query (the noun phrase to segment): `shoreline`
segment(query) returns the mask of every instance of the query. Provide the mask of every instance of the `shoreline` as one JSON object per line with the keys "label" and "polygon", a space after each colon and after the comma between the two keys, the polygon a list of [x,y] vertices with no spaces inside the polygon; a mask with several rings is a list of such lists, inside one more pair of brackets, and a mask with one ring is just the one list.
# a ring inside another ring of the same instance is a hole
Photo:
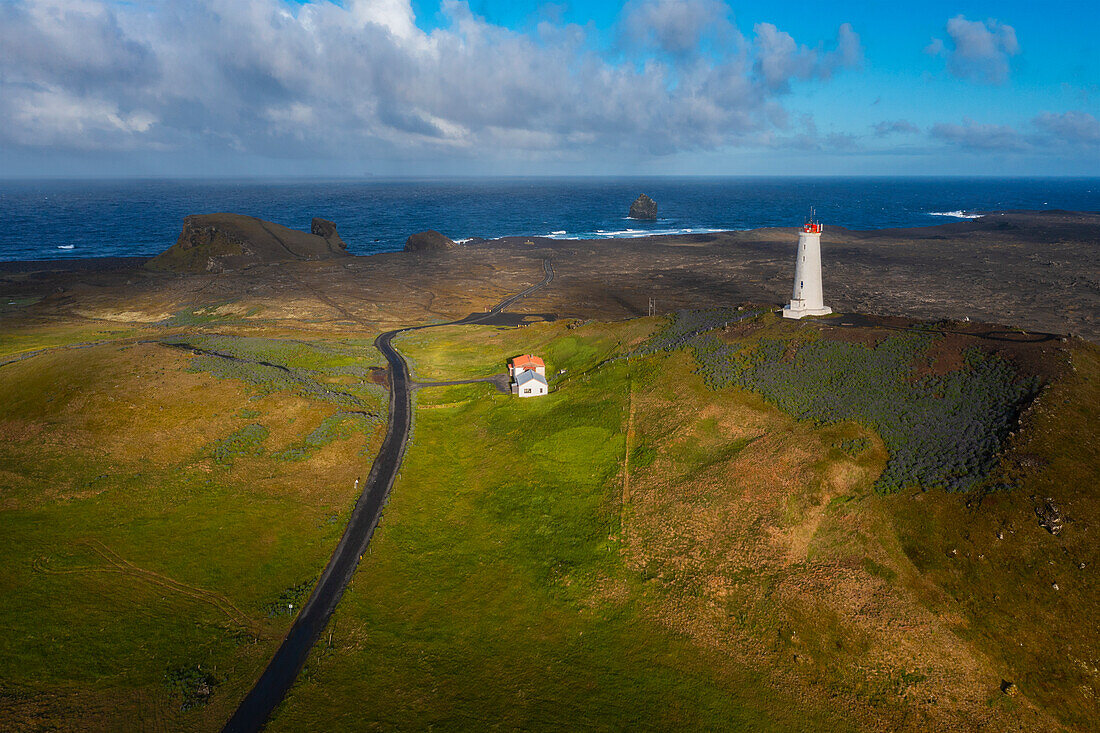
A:
{"label": "shoreline", "polygon": [[[825,223],[826,229],[857,238],[885,234],[923,238],[940,234],[956,234],[988,225],[990,217],[1009,217],[1064,224],[1087,223],[1092,217],[1100,217],[1100,212],[1074,211],[1059,209],[1007,209],[967,212],[967,217],[916,227],[887,227],[871,229],[853,229]],[[747,236],[757,233],[781,233],[797,231],[797,225],[780,227],[759,227],[740,229],[711,229],[697,226],[697,231],[674,233],[665,232],[633,233],[629,236],[572,237],[568,236],[511,234],[489,239],[470,238],[455,240],[459,248],[493,245],[523,245],[527,240],[538,246],[573,245],[614,242],[622,244],[631,242],[660,243],[681,239],[686,243],[711,241],[718,236]],[[131,256],[73,257],[42,258],[21,260],[0,260],[0,273],[22,274],[37,272],[67,272],[123,270],[139,267],[157,255],[137,255]],[[401,248],[362,254],[348,254],[353,258],[365,258],[405,252]],[[934,215],[952,216],[953,212]],[[167,243],[164,249],[168,249],[174,243]]]}

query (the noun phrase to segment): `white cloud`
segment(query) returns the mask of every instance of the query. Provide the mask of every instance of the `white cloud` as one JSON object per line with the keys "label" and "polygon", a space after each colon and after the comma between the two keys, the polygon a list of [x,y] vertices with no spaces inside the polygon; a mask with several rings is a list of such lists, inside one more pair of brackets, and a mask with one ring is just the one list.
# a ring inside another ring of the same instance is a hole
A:
{"label": "white cloud", "polygon": [[859,37],[848,22],[839,27],[834,49],[827,51],[798,44],[791,35],[768,23],[759,23],[754,26],[755,68],[757,74],[770,89],[786,90],[793,79],[829,78],[837,69],[858,67],[862,63],[863,52]]}
{"label": "white cloud", "polygon": [[[89,0],[0,0],[0,144],[80,149],[150,148],[236,150],[260,156],[397,157],[432,154],[576,156],[584,148],[644,155],[717,148],[753,140],[786,118],[780,101],[791,79],[826,79],[837,69],[857,66],[863,56],[857,34],[845,23],[831,47],[802,45],[773,25],[760,24],[753,46],[743,43],[729,19],[729,7],[718,0],[637,0],[625,7],[621,23],[650,45],[639,55],[605,57],[582,27],[543,20],[532,33],[522,33],[491,24],[473,14],[466,3],[448,0],[442,4],[443,27],[427,33],[416,26],[410,0],[314,0],[297,7],[278,0],[167,0],[151,5]],[[692,52],[705,43],[706,54]]]}
{"label": "white cloud", "polygon": [[380,26],[398,38],[406,40],[413,38],[419,33],[415,23],[415,17],[410,3],[405,0],[350,0],[345,4],[353,22],[361,27],[368,23]]}
{"label": "white cloud", "polygon": [[126,149],[132,147],[131,141],[150,130],[157,120],[151,113],[141,110],[122,112],[115,103],[106,100],[80,97],[59,89],[47,88],[27,89],[17,89],[5,101],[6,111],[10,114],[11,132],[17,141],[32,145],[58,145],[80,149]]}
{"label": "white cloud", "polygon": [[1088,113],[1081,111],[1069,111],[1059,114],[1048,112],[1041,113],[1032,120],[1032,124],[1040,130],[1041,134],[1056,143],[1071,145],[1090,146],[1100,145],[1100,120]]}
{"label": "white cloud", "polygon": [[936,38],[924,49],[928,54],[945,57],[948,71],[955,76],[995,84],[1006,82],[1010,72],[1010,59],[1019,53],[1020,49],[1015,30],[1012,26],[991,19],[983,22],[967,20],[962,14],[948,20],[946,30],[950,41]]}
{"label": "white cloud", "polygon": [[1029,147],[1023,136],[1013,127],[1007,125],[980,123],[965,117],[962,124],[942,123],[934,124],[930,131],[931,136],[969,151],[1023,151]]}
{"label": "white cloud", "polygon": [[910,121],[903,119],[898,120],[884,121],[875,124],[873,128],[876,136],[881,137],[897,134],[915,134],[920,131],[918,127]]}
{"label": "white cloud", "polygon": [[961,124],[949,123],[934,124],[928,133],[931,137],[969,152],[987,152],[1020,153],[1093,155],[1100,146],[1100,120],[1086,112],[1075,110],[1062,113],[1043,112],[1019,128],[1001,124],[979,123],[966,117]]}
{"label": "white cloud", "polygon": [[672,54],[686,54],[698,51],[704,38],[711,37],[726,43],[737,44],[741,42],[740,35],[728,20],[729,8],[718,0],[631,0],[623,7],[622,18],[623,29],[629,41],[644,46],[649,45]]}

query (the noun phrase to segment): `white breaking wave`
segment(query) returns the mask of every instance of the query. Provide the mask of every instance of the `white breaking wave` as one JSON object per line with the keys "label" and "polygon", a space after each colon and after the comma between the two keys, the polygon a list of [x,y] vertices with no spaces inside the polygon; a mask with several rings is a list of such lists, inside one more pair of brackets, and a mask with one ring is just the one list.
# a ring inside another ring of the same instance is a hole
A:
{"label": "white breaking wave", "polygon": [[[713,233],[730,231],[726,229],[698,227],[699,228],[673,228],[648,230],[631,228],[620,230],[600,230],[571,234],[564,230],[556,230],[546,234],[533,236],[556,240],[610,239],[658,236],[669,236]],[[461,245],[471,241],[475,238],[461,238],[453,240],[457,244]]]}
{"label": "white breaking wave", "polygon": [[60,245],[59,244],[58,249],[67,250],[71,250],[75,248],[75,245],[68,244],[70,245]]}
{"label": "white breaking wave", "polygon": [[692,234],[700,234],[721,232],[727,230],[712,228],[675,228],[647,230],[629,228],[631,229],[609,231],[605,230],[598,230],[592,232],[567,235],[566,232],[551,232],[546,238],[562,240],[605,239],[659,236],[670,236]]}
{"label": "white breaking wave", "polygon": [[959,210],[946,212],[929,212],[929,215],[936,216],[943,216],[967,219],[972,219],[981,218],[984,214],[969,213]]}

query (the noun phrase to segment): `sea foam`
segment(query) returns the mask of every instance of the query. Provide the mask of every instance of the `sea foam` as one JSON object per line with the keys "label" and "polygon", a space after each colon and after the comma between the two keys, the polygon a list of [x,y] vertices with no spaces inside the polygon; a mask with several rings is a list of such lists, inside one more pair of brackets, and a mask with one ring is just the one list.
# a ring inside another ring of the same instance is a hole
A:
{"label": "sea foam", "polygon": [[726,231],[725,229],[698,227],[693,228],[676,228],[654,229],[649,230],[631,228],[619,230],[599,230],[569,234],[564,231],[556,231],[544,236],[551,239],[566,240],[603,239],[630,238],[656,236],[669,236],[711,233]]}
{"label": "sea foam", "polygon": [[960,210],[954,210],[956,211],[942,212],[929,212],[929,215],[936,216],[943,216],[967,219],[974,219],[981,218],[984,214],[964,212]]}

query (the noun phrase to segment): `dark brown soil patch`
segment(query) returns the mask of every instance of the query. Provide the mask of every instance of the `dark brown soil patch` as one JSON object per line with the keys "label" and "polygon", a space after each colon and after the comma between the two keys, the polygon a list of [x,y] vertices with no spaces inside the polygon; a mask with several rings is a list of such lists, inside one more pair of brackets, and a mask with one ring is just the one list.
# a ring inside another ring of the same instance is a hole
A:
{"label": "dark brown soil patch", "polygon": [[846,343],[859,344],[872,348],[876,348],[890,333],[881,329],[853,327],[854,328],[844,328],[823,330],[824,337],[830,340]]}
{"label": "dark brown soil patch", "polygon": [[965,365],[965,351],[976,343],[974,338],[957,334],[949,333],[943,335],[934,341],[926,354],[918,358],[913,366],[913,379],[920,379],[926,376],[943,376],[958,370]]}

